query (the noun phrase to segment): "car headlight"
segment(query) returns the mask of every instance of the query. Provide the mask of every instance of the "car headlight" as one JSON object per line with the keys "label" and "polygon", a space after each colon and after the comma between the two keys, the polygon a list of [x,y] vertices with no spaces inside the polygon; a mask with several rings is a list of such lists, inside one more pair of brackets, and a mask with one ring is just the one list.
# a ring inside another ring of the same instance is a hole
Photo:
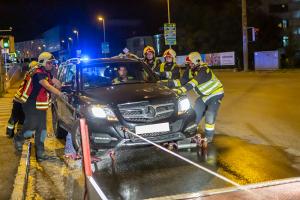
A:
{"label": "car headlight", "polygon": [[91,107],[91,109],[93,116],[97,118],[101,118],[106,119],[110,121],[118,121],[118,120],[113,111],[109,108],[105,106],[97,105],[95,105]]}
{"label": "car headlight", "polygon": [[191,107],[191,106],[190,102],[187,97],[179,99],[178,104],[178,115],[180,115],[186,113]]}

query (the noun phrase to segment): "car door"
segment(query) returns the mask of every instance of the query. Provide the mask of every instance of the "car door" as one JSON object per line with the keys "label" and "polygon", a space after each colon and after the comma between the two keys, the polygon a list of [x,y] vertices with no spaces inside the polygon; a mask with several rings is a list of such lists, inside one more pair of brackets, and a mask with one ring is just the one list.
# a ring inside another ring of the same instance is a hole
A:
{"label": "car door", "polygon": [[60,108],[62,113],[61,114],[65,126],[69,129],[73,128],[72,127],[75,115],[75,106],[74,108],[73,103],[75,96],[75,89],[76,69],[76,65],[71,63],[72,64],[67,65],[65,71],[64,83],[63,81],[62,84],[62,92],[69,98],[65,99],[60,99],[61,105],[60,103],[61,107]]}
{"label": "car door", "polygon": [[[62,125],[65,126],[64,115],[64,113],[63,108],[65,107],[65,103],[62,99],[58,98],[56,98],[55,104],[54,104],[57,116],[57,117]],[[65,80],[67,68],[67,65],[61,65],[59,69],[58,78],[58,80],[62,83],[62,87],[61,90],[64,91],[65,89]]]}

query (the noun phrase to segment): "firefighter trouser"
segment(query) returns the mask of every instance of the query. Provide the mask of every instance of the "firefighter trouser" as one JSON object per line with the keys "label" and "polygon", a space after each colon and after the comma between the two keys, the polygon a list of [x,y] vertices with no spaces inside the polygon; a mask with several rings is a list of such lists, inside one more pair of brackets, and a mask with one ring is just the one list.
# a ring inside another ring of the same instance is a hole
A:
{"label": "firefighter trouser", "polygon": [[217,113],[221,103],[221,101],[224,95],[222,95],[224,94],[213,97],[205,102],[203,101],[201,97],[199,97],[196,101],[194,109],[196,113],[196,123],[199,125],[203,117],[205,116],[205,136],[208,137],[213,137],[215,132],[215,124]]}
{"label": "firefighter trouser", "polygon": [[11,138],[14,134],[14,130],[17,123],[17,130],[21,129],[24,122],[24,120],[25,116],[23,111],[22,104],[14,100],[13,103],[13,105],[11,115],[8,121],[7,130],[7,135],[11,136]]}
{"label": "firefighter trouser", "polygon": [[38,157],[43,154],[44,150],[44,142],[47,135],[46,128],[46,111],[44,110],[37,110],[36,107],[35,101],[29,101],[24,104],[23,103],[23,108],[25,115],[25,120],[23,126],[22,132],[21,133],[21,137],[26,138],[27,138],[32,136],[33,131],[35,131],[35,141],[36,153]]}

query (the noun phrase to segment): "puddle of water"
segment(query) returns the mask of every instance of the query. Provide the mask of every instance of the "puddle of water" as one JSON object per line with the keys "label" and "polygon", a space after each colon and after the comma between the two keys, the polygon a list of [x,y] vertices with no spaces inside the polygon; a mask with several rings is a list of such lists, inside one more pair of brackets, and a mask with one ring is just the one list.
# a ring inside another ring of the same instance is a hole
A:
{"label": "puddle of water", "polygon": [[228,177],[241,184],[254,183],[280,179],[300,176],[300,170],[293,167],[294,163],[295,157],[285,152],[284,149],[277,147],[265,145],[251,144],[247,143],[247,142],[235,137],[231,137],[223,135],[219,135],[214,142],[218,152],[217,164],[220,168],[218,170],[220,173]]}

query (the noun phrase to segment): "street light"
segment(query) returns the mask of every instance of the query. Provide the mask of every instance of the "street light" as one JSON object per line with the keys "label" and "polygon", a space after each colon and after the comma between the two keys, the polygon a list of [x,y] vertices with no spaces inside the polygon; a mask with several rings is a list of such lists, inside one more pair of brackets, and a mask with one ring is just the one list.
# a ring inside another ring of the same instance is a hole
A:
{"label": "street light", "polygon": [[75,29],[74,31],[73,29],[73,33],[76,34],[77,42],[79,41],[79,31]]}
{"label": "street light", "polygon": [[8,27],[10,28],[6,30],[4,29],[5,30],[0,30],[0,32],[10,32],[14,29],[12,27]]}
{"label": "street light", "polygon": [[101,22],[103,22],[103,32],[104,40],[104,44],[106,41],[106,37],[105,33],[106,35],[105,30],[105,19],[102,17],[98,17],[98,20]]}

